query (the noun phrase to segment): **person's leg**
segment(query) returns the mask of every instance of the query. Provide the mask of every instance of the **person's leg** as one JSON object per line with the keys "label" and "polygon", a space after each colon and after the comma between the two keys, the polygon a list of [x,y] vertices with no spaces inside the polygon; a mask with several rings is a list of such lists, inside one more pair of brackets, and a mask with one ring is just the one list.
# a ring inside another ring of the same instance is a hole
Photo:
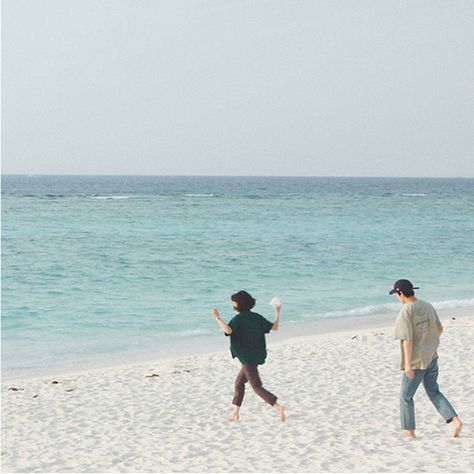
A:
{"label": "person's leg", "polygon": [[247,378],[252,387],[257,395],[258,395],[265,401],[274,407],[279,412],[281,421],[283,422],[287,419],[284,411],[284,407],[277,402],[277,397],[263,387],[258,371],[258,367],[255,365],[247,365],[244,366],[246,373]]}
{"label": "person's leg", "polygon": [[414,379],[409,379],[404,372],[402,377],[402,381],[400,393],[400,411],[401,427],[406,437],[414,437],[415,423],[415,415],[413,398],[419,385],[423,378],[425,370],[414,370]]}
{"label": "person's leg", "polygon": [[239,420],[240,416],[240,408],[242,404],[245,392],[245,383],[247,382],[247,378],[246,373],[243,365],[237,377],[235,383],[235,392],[234,397],[232,403],[235,406],[231,414],[227,419],[230,421],[235,421]]}
{"label": "person's leg", "polygon": [[447,423],[453,422],[454,428],[454,436],[458,437],[462,429],[462,423],[459,419],[454,409],[444,395],[440,392],[438,382],[437,384],[438,372],[438,360],[436,357],[431,363],[425,372],[423,380],[423,384],[426,392],[431,401],[437,410]]}

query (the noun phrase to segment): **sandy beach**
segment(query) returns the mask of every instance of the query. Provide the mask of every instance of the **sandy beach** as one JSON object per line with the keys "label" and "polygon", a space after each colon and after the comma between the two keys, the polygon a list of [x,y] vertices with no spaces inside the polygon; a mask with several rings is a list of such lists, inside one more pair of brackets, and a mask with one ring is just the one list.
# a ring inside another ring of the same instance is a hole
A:
{"label": "sandy beach", "polygon": [[[0,192],[1,261],[0,473],[474,473],[474,144],[472,107],[474,94],[474,0],[443,1],[217,0],[2,0],[2,132]],[[440,328],[431,308],[415,299],[431,303],[445,329],[434,360]],[[414,396],[416,431],[413,425],[413,392],[422,378],[442,417],[421,385]],[[401,431],[400,400],[405,433]]]}
{"label": "sandy beach", "polygon": [[277,342],[268,337],[268,360],[260,369],[264,385],[275,393],[287,411],[287,423],[280,423],[277,414],[248,388],[238,423],[225,422],[231,407],[234,380],[239,368],[238,362],[231,359],[223,337],[222,352],[104,369],[33,380],[4,381],[2,385],[2,472],[386,472],[474,472],[474,434],[470,422],[474,417],[474,389],[473,360],[474,318],[446,311],[440,313],[445,329],[440,348],[440,388],[450,400],[464,422],[462,436],[456,439],[451,436],[452,426],[444,424],[421,387],[416,396],[417,440],[405,440],[400,437],[398,399],[401,373],[398,369],[399,348],[391,327],[297,337]]}

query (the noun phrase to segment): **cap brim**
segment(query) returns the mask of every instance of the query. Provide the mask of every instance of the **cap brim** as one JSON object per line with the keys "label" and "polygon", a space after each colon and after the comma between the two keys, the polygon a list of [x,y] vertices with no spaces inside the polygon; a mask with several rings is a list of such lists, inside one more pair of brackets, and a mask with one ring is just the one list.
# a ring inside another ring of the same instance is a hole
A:
{"label": "cap brim", "polygon": [[395,293],[396,293],[397,290],[393,289],[389,291],[389,295],[391,295]]}

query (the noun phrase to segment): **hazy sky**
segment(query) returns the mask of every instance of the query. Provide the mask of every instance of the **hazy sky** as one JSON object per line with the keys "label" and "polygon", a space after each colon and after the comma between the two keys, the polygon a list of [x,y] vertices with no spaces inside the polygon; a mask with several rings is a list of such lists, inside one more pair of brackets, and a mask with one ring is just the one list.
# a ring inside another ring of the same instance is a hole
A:
{"label": "hazy sky", "polygon": [[130,174],[382,176],[474,176],[474,1],[307,0],[268,1],[220,0],[2,0],[2,169],[3,173],[60,174]]}

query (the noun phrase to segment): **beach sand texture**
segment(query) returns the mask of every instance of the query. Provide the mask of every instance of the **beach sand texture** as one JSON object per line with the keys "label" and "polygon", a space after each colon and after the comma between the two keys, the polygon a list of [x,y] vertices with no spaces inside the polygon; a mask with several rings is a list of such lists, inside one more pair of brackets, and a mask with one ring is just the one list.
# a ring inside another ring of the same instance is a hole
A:
{"label": "beach sand texture", "polygon": [[[446,425],[435,410],[421,386],[416,396],[417,440],[405,440],[400,438],[398,400],[401,372],[397,370],[399,349],[391,328],[358,331],[294,338],[275,344],[268,337],[269,361],[260,370],[264,386],[276,394],[287,409],[287,423],[281,423],[276,412],[247,388],[239,422],[229,423],[224,420],[230,412],[234,380],[240,367],[227,351],[167,361],[91,371],[81,374],[2,384],[2,472],[244,472],[388,471],[393,472],[474,472],[474,434],[470,420],[474,419],[474,318],[443,319],[445,329],[440,348],[440,387],[465,422],[461,438],[451,438],[452,425]],[[223,348],[229,342],[223,338]]]}

